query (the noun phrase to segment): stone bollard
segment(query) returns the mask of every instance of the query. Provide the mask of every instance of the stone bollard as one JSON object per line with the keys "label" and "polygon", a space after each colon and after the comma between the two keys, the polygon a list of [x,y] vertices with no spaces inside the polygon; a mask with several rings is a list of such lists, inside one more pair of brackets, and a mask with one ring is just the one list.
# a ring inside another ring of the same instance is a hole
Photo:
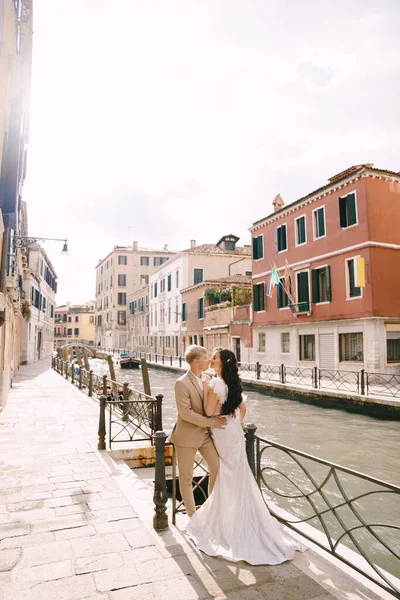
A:
{"label": "stone bollard", "polygon": [[153,522],[153,526],[156,531],[164,531],[168,529],[168,516],[166,512],[166,507],[168,498],[165,475],[165,443],[167,435],[162,431],[158,431],[153,434],[156,458],[155,461],[155,469],[154,492],[153,499],[155,507]]}
{"label": "stone bollard", "polygon": [[98,450],[106,450],[106,440],[105,442],[106,434],[105,415],[106,399],[106,395],[101,395],[99,401],[100,399],[100,412],[99,416],[98,439],[98,447],[97,445]]}
{"label": "stone bollard", "polygon": [[89,378],[88,395],[90,397],[92,397],[93,393],[93,372],[91,369],[89,372]]}
{"label": "stone bollard", "polygon": [[129,419],[130,408],[128,403],[127,405],[127,403],[129,399],[129,384],[128,382],[124,382],[123,387],[123,398],[124,402],[123,407],[123,421],[128,421]]}
{"label": "stone bollard", "polygon": [[183,366],[182,365],[182,358],[183,357],[179,356],[179,367]]}
{"label": "stone bollard", "polygon": [[162,407],[163,395],[158,393],[155,397],[157,402],[156,405],[154,428],[155,431],[162,431]]}
{"label": "stone bollard", "polygon": [[103,375],[102,380],[103,385],[103,389],[102,392],[104,396],[107,396],[107,375]]}
{"label": "stone bollard", "polygon": [[246,431],[245,435],[246,441],[246,450],[248,462],[252,472],[255,478],[257,478],[256,472],[255,453],[255,434],[257,426],[253,424],[248,424],[246,427]]}
{"label": "stone bollard", "polygon": [[259,380],[260,378],[261,369],[261,365],[257,360],[256,365],[256,379]]}
{"label": "stone bollard", "polygon": [[285,365],[282,363],[280,366],[280,380],[282,384],[285,384]]}

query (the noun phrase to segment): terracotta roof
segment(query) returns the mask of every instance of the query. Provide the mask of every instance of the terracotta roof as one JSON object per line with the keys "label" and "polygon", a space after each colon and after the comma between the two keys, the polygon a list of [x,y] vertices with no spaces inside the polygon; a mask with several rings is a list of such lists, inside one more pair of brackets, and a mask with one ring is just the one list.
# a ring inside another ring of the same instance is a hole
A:
{"label": "terracotta roof", "polygon": [[252,281],[252,276],[241,275],[237,274],[238,275],[233,275],[226,277],[213,279],[209,279],[194,285],[188,287],[188,288],[181,290],[181,292],[185,292],[190,290],[212,284],[231,285],[237,284],[238,285],[251,285]]}
{"label": "terracotta roof", "polygon": [[362,164],[353,166],[338,174],[333,176],[329,179],[329,183],[317,189],[303,197],[298,199],[291,203],[282,207],[280,210],[271,213],[265,217],[253,223],[252,227],[255,227],[266,220],[273,216],[279,215],[280,213],[285,211],[289,208],[310,198],[330,188],[334,185],[350,176],[355,175],[364,169],[368,169],[378,174],[400,178],[400,172],[396,172],[374,168],[371,164]]}
{"label": "terracotta roof", "polygon": [[225,250],[221,248],[215,244],[202,244],[202,245],[191,248],[186,249],[181,251],[181,253],[201,254],[214,255],[229,255],[250,256],[252,255],[251,246],[246,246],[238,247],[234,250]]}

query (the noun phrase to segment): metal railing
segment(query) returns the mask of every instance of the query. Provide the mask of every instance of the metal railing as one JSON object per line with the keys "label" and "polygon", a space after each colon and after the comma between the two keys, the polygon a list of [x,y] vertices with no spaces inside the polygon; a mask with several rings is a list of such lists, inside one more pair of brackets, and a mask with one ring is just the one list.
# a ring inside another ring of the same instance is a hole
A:
{"label": "metal railing", "polygon": [[53,358],[52,367],[59,373],[89,396],[99,399],[100,403],[99,432],[99,449],[105,449],[106,427],[106,411],[108,410],[109,417],[108,422],[108,440],[110,449],[113,443],[124,442],[153,441],[153,433],[162,430],[162,407],[163,395],[150,396],[133,388],[127,382],[123,383],[112,380],[105,375],[101,376],[74,363],[57,358]]}

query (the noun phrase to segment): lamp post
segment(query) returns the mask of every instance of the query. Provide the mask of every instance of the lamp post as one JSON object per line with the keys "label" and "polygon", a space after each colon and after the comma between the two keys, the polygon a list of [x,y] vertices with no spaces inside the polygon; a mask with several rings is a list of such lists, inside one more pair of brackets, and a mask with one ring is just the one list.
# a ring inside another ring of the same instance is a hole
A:
{"label": "lamp post", "polygon": [[30,246],[38,242],[53,241],[57,241],[64,242],[62,250],[62,254],[68,253],[67,239],[49,238],[37,237],[25,236],[13,235],[13,245],[14,249],[19,248],[25,248]]}

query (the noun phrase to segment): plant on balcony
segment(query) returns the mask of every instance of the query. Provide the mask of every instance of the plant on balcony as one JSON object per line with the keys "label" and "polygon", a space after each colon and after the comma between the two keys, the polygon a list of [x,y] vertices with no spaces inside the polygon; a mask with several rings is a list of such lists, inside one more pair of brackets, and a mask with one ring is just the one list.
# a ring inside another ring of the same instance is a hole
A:
{"label": "plant on balcony", "polygon": [[232,289],[232,302],[234,306],[243,306],[251,304],[252,300],[252,292],[250,287],[244,287],[232,286],[231,291]]}
{"label": "plant on balcony", "polygon": [[204,296],[208,301],[209,306],[217,304],[220,302],[220,291],[216,289],[213,288],[205,289]]}
{"label": "plant on balcony", "polygon": [[30,321],[31,317],[31,303],[28,299],[23,299],[20,306],[21,310],[21,313],[24,319],[28,322]]}
{"label": "plant on balcony", "polygon": [[205,308],[205,312],[210,312],[226,308],[233,306],[231,301],[227,301],[225,302],[221,302],[217,304],[212,305]]}

